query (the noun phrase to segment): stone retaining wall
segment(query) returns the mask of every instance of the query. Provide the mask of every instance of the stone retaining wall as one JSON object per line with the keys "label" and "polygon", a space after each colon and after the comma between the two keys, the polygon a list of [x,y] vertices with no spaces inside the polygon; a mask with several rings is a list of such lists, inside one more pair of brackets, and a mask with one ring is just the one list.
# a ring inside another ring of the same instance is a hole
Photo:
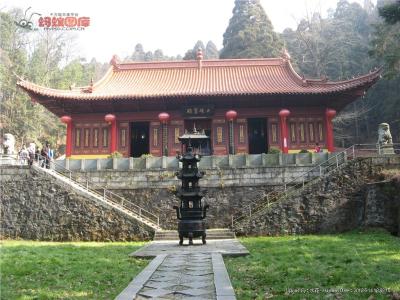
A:
{"label": "stone retaining wall", "polygon": [[[287,166],[285,167],[236,168],[220,169],[200,169],[205,172],[205,176],[200,180],[201,187],[208,188],[244,187],[271,186],[282,185],[295,179],[314,168],[313,166]],[[94,184],[117,190],[126,189],[132,189],[161,188],[170,189],[182,183],[176,177],[174,171],[160,170],[148,170],[144,171],[132,170],[121,171],[117,170],[105,170],[101,171],[81,172],[74,172],[74,178],[83,184],[86,184],[86,180]],[[319,176],[319,170],[315,169],[310,175],[310,179]]]}
{"label": "stone retaining wall", "polygon": [[[382,226],[393,232],[398,232],[399,220],[400,187],[392,182],[369,184],[367,183],[383,180],[378,176],[382,168],[395,167],[400,168],[400,156],[389,158],[357,159],[329,176],[306,188],[305,192],[293,198],[278,204],[271,210],[239,228],[241,234],[290,234],[345,231],[360,226]],[[53,178],[22,166],[0,166],[1,182],[1,237],[48,240],[125,240],[146,239],[152,237],[152,231],[116,211],[104,207],[62,185]],[[208,218],[209,228],[226,227],[231,223],[231,216],[239,212],[249,212],[249,205],[253,202],[264,198],[266,193],[282,186],[282,179],[307,170],[311,167],[277,167],[275,168],[242,168],[221,170],[211,169],[203,181],[209,192],[205,199],[211,206]],[[82,181],[89,175],[99,183],[103,183],[128,199],[153,212],[159,214],[162,226],[167,229],[176,229],[176,217],[172,206],[178,203],[172,192],[172,187],[179,182],[172,176],[165,175],[165,170],[156,170],[144,172],[111,170],[81,173]],[[246,186],[246,180],[262,179],[262,183],[251,182]]]}
{"label": "stone retaining wall", "polygon": [[[230,226],[232,216],[250,210],[250,205],[263,200],[268,192],[283,189],[283,184],[289,182],[311,170],[313,166],[283,166],[277,167],[210,169],[201,170],[207,174],[200,181],[200,186],[208,191],[204,199],[210,206],[207,220],[209,228],[218,228]],[[133,170],[120,171],[116,170],[102,170],[104,171],[81,172],[75,172],[75,178],[85,186],[87,179],[90,184],[106,187],[143,208],[159,216],[160,222],[165,229],[175,229],[177,225],[176,216],[173,206],[180,204],[173,192],[181,183],[176,177],[174,171],[158,170],[137,171]],[[318,176],[320,171],[316,170],[310,174],[310,179]]]}
{"label": "stone retaining wall", "polygon": [[284,201],[275,204],[262,214],[258,214],[250,221],[237,226],[238,234],[251,235],[269,235],[323,233],[341,232],[364,226],[373,227],[383,227],[395,234],[400,234],[400,183],[383,178],[381,174],[382,170],[393,168],[400,174],[400,156],[359,159],[354,160],[331,174],[307,186],[303,192],[296,194]]}
{"label": "stone retaining wall", "polygon": [[154,233],[151,229],[134,220],[130,219],[116,210],[105,207],[81,195],[61,184],[51,177],[24,166],[0,166],[1,200],[0,204],[1,214],[1,227],[0,238],[17,238],[37,240],[71,241],[75,240],[92,241],[124,241],[150,239]]}

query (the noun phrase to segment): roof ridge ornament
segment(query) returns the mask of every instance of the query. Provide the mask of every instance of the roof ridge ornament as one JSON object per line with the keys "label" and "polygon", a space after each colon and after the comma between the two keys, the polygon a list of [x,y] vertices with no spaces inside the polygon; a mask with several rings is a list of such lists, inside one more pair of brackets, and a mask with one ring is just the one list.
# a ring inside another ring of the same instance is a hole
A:
{"label": "roof ridge ornament", "polygon": [[117,55],[114,54],[112,57],[111,61],[110,59],[110,64],[115,68],[113,69],[118,69],[118,65],[120,62],[120,61]]}
{"label": "roof ridge ornament", "polygon": [[90,85],[84,88],[83,91],[85,93],[93,93],[94,81],[93,83],[93,78],[92,76],[90,83]]}
{"label": "roof ridge ornament", "polygon": [[283,47],[282,51],[281,52],[281,58],[282,58],[286,61],[290,61],[291,59],[291,57],[287,49],[285,48],[287,47]]}
{"label": "roof ridge ornament", "polygon": [[198,62],[198,66],[201,71],[202,66],[203,54],[203,53],[201,48],[198,48],[196,55],[196,58]]}
{"label": "roof ridge ornament", "polygon": [[307,79],[304,74],[301,74],[301,84],[304,88],[305,87],[309,86],[309,83]]}

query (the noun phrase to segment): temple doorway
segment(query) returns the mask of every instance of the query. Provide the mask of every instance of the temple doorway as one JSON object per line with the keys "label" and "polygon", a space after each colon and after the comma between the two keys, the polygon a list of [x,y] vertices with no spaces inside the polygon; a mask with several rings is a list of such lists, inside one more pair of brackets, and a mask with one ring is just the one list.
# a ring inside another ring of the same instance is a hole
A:
{"label": "temple doorway", "polygon": [[144,154],[149,154],[149,123],[147,122],[134,122],[130,124],[131,128],[131,157],[139,157],[143,155]]}
{"label": "temple doorway", "polygon": [[201,146],[201,155],[212,155],[211,138],[211,128],[212,126],[211,119],[187,119],[184,121],[184,125],[185,131],[192,133],[195,128],[198,132],[203,132],[204,130],[204,134],[210,138],[204,142]]}
{"label": "temple doorway", "polygon": [[267,123],[265,118],[248,118],[248,132],[249,150],[249,154],[254,154],[267,153],[268,149],[267,139],[268,141],[267,132]]}

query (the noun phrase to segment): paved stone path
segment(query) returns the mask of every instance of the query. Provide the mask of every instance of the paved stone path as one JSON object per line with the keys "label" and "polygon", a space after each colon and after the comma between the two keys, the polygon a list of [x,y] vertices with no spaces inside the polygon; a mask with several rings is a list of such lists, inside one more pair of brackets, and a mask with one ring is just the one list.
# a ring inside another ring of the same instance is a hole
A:
{"label": "paved stone path", "polygon": [[248,254],[247,249],[236,240],[216,240],[208,242],[205,246],[198,245],[178,247],[176,241],[162,242],[153,242],[133,253],[132,256],[141,257],[157,257],[117,296],[116,300],[173,299],[192,299],[190,300],[203,299],[232,300],[236,299],[222,256],[222,255],[244,255]]}
{"label": "paved stone path", "polygon": [[137,299],[147,299],[151,297],[157,297],[163,299],[182,299],[190,297],[197,297],[200,299],[216,299],[214,283],[214,276],[212,267],[211,254],[198,253],[192,256],[185,254],[168,255],[139,292]]}

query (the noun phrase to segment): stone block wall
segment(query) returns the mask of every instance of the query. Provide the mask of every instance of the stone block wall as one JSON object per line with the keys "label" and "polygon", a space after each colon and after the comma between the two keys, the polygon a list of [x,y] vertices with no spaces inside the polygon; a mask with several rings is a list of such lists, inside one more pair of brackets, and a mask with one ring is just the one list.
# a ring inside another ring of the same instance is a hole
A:
{"label": "stone block wall", "polygon": [[1,199],[0,203],[1,215],[0,214],[1,224],[0,238],[18,238],[36,240],[71,241],[77,240],[86,241],[124,241],[150,239],[154,233],[151,229],[113,209],[101,205],[89,199],[65,186],[46,174],[42,174],[25,166],[0,166]]}
{"label": "stone block wall", "polygon": [[[238,228],[239,234],[250,235],[267,235],[312,233],[345,231],[361,226],[376,226],[383,227],[394,233],[399,232],[400,222],[400,185],[380,178],[381,169],[392,167],[400,169],[400,156],[391,158],[381,157],[366,159],[358,159],[307,187],[304,192],[282,202]],[[147,239],[152,237],[152,230],[112,209],[107,208],[98,204],[58,182],[54,178],[22,166],[0,166],[1,200],[1,238],[16,238],[46,240],[85,240],[106,241]],[[308,170],[312,167],[291,167],[263,168],[207,169],[208,175],[200,182],[208,191],[205,199],[210,205],[208,216],[209,228],[226,227],[230,225],[232,215],[239,213],[249,213],[249,206],[254,202],[261,201],[269,191],[283,188],[281,183]],[[179,182],[171,171],[161,170],[136,171],[132,170],[110,170],[78,173],[82,181],[89,177],[95,182],[106,185],[119,194],[148,210],[160,215],[160,222],[165,229],[176,229],[177,220],[172,206],[179,202],[173,194],[173,187]]]}
{"label": "stone block wall", "polygon": [[294,234],[327,233],[341,232],[361,227],[382,227],[395,234],[400,234],[400,183],[382,177],[381,173],[383,169],[393,169],[400,174],[400,155],[391,157],[383,157],[356,159],[339,169],[307,186],[303,191],[293,195],[282,202],[276,203],[267,210],[254,216],[250,221],[243,224],[238,224],[236,228],[239,234],[246,235],[271,235]]}
{"label": "stone block wall", "polygon": [[[294,180],[296,181],[301,175],[313,169],[313,166],[283,166],[281,167],[260,167],[258,168],[252,167],[217,169],[200,169],[205,172],[205,176],[200,180],[201,187],[207,188],[244,187],[267,186],[281,186]],[[75,178],[84,185],[88,179],[90,183],[117,190],[126,189],[161,188],[170,189],[180,184],[180,182],[176,177],[174,171],[162,170],[101,170],[103,171],[80,172],[75,172]],[[310,179],[320,174],[317,168],[310,175]]]}
{"label": "stone block wall", "polygon": [[[253,167],[241,168],[211,169],[205,169],[206,175],[200,181],[201,187],[207,190],[207,194],[204,199],[210,206],[207,220],[209,228],[224,228],[230,226],[232,216],[240,213],[249,211],[251,206],[264,199],[266,194],[274,190],[279,190],[283,188],[283,184],[291,181],[313,168],[312,166],[283,166],[281,167],[263,167],[257,168]],[[180,204],[173,192],[181,183],[176,177],[174,171],[160,170],[148,170],[144,171],[132,170],[102,170],[104,171],[79,172],[76,177],[84,186],[87,179],[91,185],[104,186],[136,204],[160,217],[160,223],[164,229],[176,229],[177,223],[175,211],[172,206]],[[317,171],[311,177],[320,175]]]}
{"label": "stone block wall", "polygon": [[[208,188],[206,196],[203,199],[210,207],[207,213],[207,220],[208,228],[227,228],[231,223],[231,217],[235,214],[244,211],[249,211],[250,204],[254,201],[259,201],[264,198],[267,192],[271,191],[274,187],[238,187],[232,187],[222,188],[216,187]],[[177,224],[176,213],[172,206],[179,205],[179,201],[169,189],[148,189],[132,189],[118,190],[118,193],[127,199],[133,200],[136,203],[147,210],[159,215],[163,229],[177,229]]]}

